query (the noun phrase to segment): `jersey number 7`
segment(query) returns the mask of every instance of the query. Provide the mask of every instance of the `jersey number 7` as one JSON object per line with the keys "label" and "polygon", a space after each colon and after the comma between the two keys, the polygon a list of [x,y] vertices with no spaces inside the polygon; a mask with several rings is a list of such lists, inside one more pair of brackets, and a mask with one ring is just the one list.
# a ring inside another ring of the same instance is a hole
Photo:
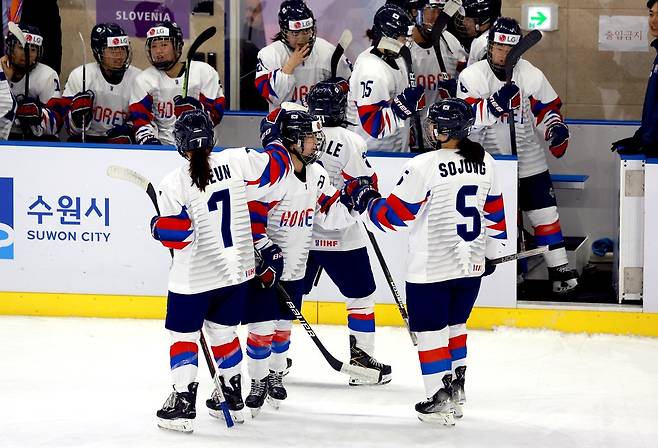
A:
{"label": "jersey number 7", "polygon": [[230,193],[228,189],[213,192],[208,201],[208,209],[210,212],[217,211],[220,203],[222,204],[220,215],[220,225],[222,238],[225,249],[233,246],[230,226],[231,222],[230,197]]}

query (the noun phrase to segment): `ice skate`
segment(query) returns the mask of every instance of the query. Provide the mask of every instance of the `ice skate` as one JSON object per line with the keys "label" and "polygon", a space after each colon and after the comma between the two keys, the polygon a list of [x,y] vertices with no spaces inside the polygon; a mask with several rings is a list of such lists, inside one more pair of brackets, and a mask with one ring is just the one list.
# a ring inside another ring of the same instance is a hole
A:
{"label": "ice skate", "polygon": [[158,425],[160,428],[182,432],[193,432],[193,421],[196,416],[195,406],[198,383],[194,382],[188,385],[188,392],[178,392],[174,390],[169,396],[163,405],[162,409],[158,410],[156,414],[158,418]]}
{"label": "ice skate", "polygon": [[283,376],[283,372],[276,372],[271,369],[267,378],[268,388],[268,393],[267,400],[270,405],[275,409],[279,409],[281,401],[285,400],[287,397],[287,392],[283,384],[282,378]]}
{"label": "ice skate", "polygon": [[557,294],[564,294],[574,290],[578,284],[578,274],[576,270],[569,268],[568,263],[560,266],[548,268],[549,279],[552,283],[553,292]]}
{"label": "ice skate", "polygon": [[438,390],[433,396],[426,400],[420,402],[415,405],[415,410],[417,411],[419,420],[430,423],[438,423],[445,426],[455,426],[455,419],[453,403],[451,397],[452,374],[445,374],[442,380],[445,387]]}
{"label": "ice skate", "polygon": [[[224,377],[220,376],[220,382],[222,386],[222,391],[231,415],[235,423],[244,423],[244,417],[242,414],[242,410],[244,407],[244,403],[242,399],[241,380],[241,374],[235,374],[226,384]],[[215,387],[210,399],[206,400],[206,405],[209,410],[209,414],[214,417],[222,420],[224,416],[220,406],[219,393]]]}
{"label": "ice skate", "polygon": [[245,402],[246,405],[251,411],[252,418],[254,418],[259,414],[262,407],[265,401],[267,395],[268,389],[268,385],[267,383],[268,377],[264,378],[260,380],[251,379],[251,389],[249,395],[246,397]]}
{"label": "ice skate", "polygon": [[364,385],[385,384],[389,383],[392,378],[391,366],[381,363],[361,349],[356,346],[356,337],[350,334],[350,364],[376,370],[380,373],[378,382],[369,382],[359,378],[350,377],[349,381],[349,385],[354,386]]}
{"label": "ice skate", "polygon": [[451,390],[455,417],[459,419],[463,417],[463,408],[462,408],[466,401],[465,390],[464,392],[466,366],[460,366],[455,369],[455,378],[452,382]]}

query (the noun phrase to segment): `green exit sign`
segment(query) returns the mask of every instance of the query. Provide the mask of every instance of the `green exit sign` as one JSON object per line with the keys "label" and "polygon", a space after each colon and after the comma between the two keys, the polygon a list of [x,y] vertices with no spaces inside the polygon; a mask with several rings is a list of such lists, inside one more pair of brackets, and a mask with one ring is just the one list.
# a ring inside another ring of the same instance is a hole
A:
{"label": "green exit sign", "polygon": [[522,6],[522,25],[523,29],[528,30],[553,31],[558,29],[558,5],[529,5],[527,4]]}

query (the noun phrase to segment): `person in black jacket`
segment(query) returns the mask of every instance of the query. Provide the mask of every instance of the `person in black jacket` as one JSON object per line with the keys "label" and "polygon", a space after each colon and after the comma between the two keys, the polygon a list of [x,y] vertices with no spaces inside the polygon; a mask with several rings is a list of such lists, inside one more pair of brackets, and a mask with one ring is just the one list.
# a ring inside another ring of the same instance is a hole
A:
{"label": "person in black jacket", "polygon": [[[654,157],[658,156],[658,54],[654,60],[646,91],[643,109],[641,126],[632,137],[625,138],[612,143],[612,151],[616,151],[621,154],[628,154],[643,153],[649,156]],[[651,45],[658,53],[658,0],[647,0],[647,6],[649,9],[649,30],[650,34],[653,39]]]}
{"label": "person in black jacket", "polygon": [[43,55],[40,62],[50,67],[59,75],[61,71],[62,47],[62,36],[60,15],[57,0],[24,0],[21,18],[21,23],[36,26],[41,32],[44,39],[44,44]]}

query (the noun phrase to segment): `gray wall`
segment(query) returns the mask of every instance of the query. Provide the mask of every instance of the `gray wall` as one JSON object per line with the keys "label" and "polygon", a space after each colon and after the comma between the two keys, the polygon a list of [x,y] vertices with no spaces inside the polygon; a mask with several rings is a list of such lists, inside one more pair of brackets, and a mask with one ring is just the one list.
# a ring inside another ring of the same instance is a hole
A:
{"label": "gray wall", "polygon": [[[568,151],[562,159],[556,159],[547,151],[547,159],[552,173],[567,174],[585,174],[589,176],[584,190],[558,189],[556,192],[563,231],[566,236],[579,236],[590,235],[590,242],[602,237],[615,238],[617,226],[615,210],[617,206],[615,178],[618,174],[618,156],[610,151],[610,142],[632,135],[638,125],[615,122],[608,123],[600,122],[592,122],[585,124],[570,124],[571,136]],[[219,145],[228,147],[237,146],[260,147],[259,134],[259,123],[263,116],[249,116],[227,115],[219,129]]]}

